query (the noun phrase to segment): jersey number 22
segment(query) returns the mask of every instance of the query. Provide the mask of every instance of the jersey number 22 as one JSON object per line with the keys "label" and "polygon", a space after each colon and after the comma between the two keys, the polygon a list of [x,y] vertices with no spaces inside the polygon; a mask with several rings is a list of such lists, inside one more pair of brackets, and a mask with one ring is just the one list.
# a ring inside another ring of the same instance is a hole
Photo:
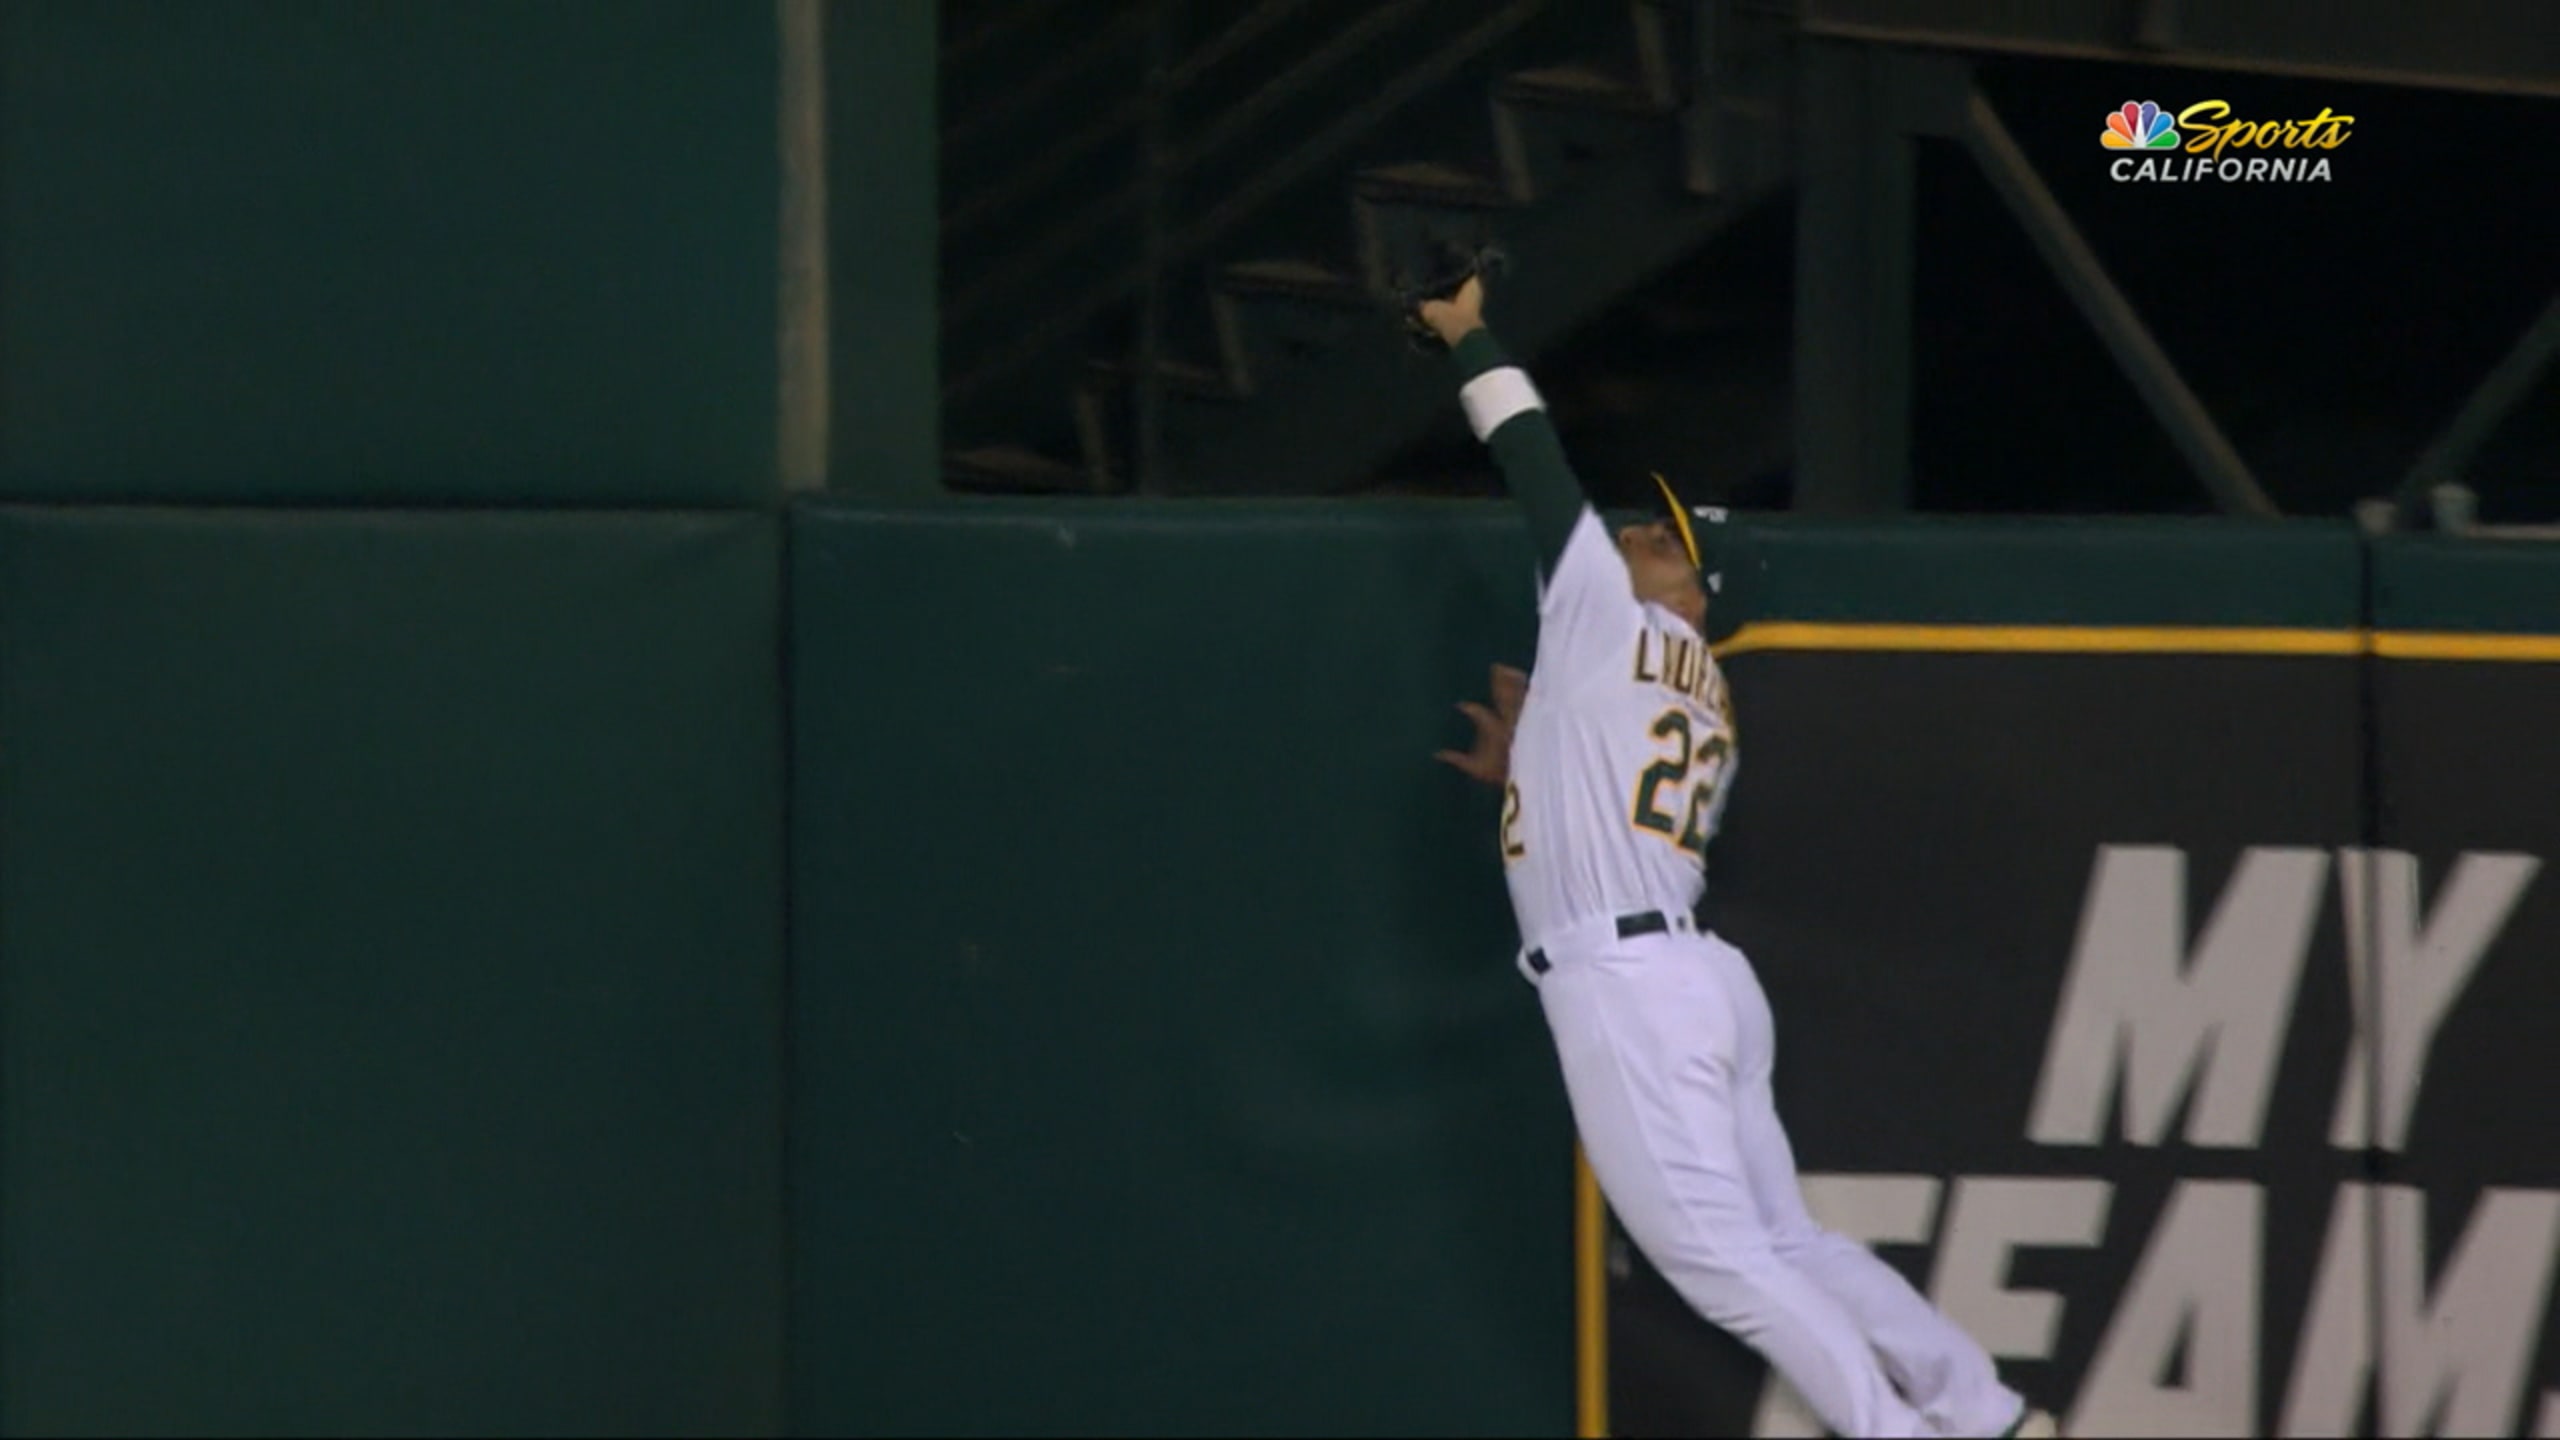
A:
{"label": "jersey number 22", "polygon": [[[1713,731],[1694,741],[1689,714],[1677,708],[1666,711],[1651,724],[1650,733],[1657,739],[1671,742],[1669,755],[1646,767],[1640,776],[1630,815],[1634,827],[1665,837],[1704,860],[1708,839],[1707,822],[1731,745],[1725,735]],[[1672,790],[1667,811],[1663,806],[1665,786]]]}

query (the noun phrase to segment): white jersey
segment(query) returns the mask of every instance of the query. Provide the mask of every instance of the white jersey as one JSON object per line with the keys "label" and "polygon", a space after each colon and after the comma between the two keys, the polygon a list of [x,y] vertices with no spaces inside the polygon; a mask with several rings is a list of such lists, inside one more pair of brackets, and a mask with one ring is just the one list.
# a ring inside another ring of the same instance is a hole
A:
{"label": "white jersey", "polygon": [[1645,910],[1687,913],[1703,895],[1705,853],[1722,813],[1736,764],[1735,733],[1725,682],[1703,638],[1684,618],[1636,598],[1625,562],[1596,513],[1585,507],[1541,595],[1539,635],[1529,692],[1513,738],[1500,835],[1508,885],[1525,945],[1566,925]]}

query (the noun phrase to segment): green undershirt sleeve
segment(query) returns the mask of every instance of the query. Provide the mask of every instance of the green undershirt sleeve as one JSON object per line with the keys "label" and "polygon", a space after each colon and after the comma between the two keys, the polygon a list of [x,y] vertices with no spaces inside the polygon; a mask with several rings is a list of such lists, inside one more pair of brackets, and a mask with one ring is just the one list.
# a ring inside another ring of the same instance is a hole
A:
{"label": "green undershirt sleeve", "polygon": [[1589,501],[1564,452],[1559,435],[1524,372],[1513,363],[1487,329],[1479,328],[1463,338],[1452,352],[1470,422],[1488,445],[1511,493],[1523,507],[1542,573],[1551,574]]}

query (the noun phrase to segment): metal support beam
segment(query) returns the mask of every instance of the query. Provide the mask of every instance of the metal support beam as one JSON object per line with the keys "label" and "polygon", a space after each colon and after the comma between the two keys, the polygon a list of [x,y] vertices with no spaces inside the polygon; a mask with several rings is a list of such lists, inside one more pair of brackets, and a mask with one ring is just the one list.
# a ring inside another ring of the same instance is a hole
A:
{"label": "metal support beam", "polygon": [[1168,487],[1163,458],[1165,333],[1169,266],[1168,181],[1173,169],[1168,130],[1174,48],[1174,0],[1151,0],[1147,16],[1148,30],[1143,88],[1144,104],[1139,148],[1140,188],[1142,196],[1141,249],[1145,277],[1142,291],[1133,395],[1135,411],[1135,485],[1141,494],[1162,495]]}
{"label": "metal support beam", "polygon": [[1680,86],[1681,121],[1684,131],[1684,182],[1692,194],[1711,196],[1726,188],[1730,181],[1719,145],[1718,108],[1728,81],[1722,48],[1732,25],[1729,0],[1701,0],[1689,7],[1691,62]]}
{"label": "metal support beam", "polygon": [[2177,0],[2136,0],[2136,13],[2131,42],[2139,49],[2156,52],[2167,51],[2176,44],[2178,31]]}
{"label": "metal support beam", "polygon": [[836,3],[823,6],[824,90],[828,133],[850,139],[825,150],[829,262],[829,479],[832,487],[875,498],[916,498],[942,493],[939,327],[938,5]]}
{"label": "metal support beam", "polygon": [[2011,54],[2518,95],[2560,95],[2560,10],[2543,0],[2480,0],[2432,5],[2403,0],[1994,0],[1794,0],[1806,34],[1900,47],[1940,48],[1971,54]]}
{"label": "metal support beam", "polygon": [[778,437],[776,451],[781,487],[788,493],[823,489],[828,465],[829,363],[824,48],[823,0],[777,0],[779,62],[780,232],[778,299]]}
{"label": "metal support beam", "polygon": [[1870,47],[1816,42],[1805,52],[1795,280],[1794,508],[1811,513],[1870,514],[1907,510],[1912,502],[1909,453],[1912,340],[1913,161],[1911,142],[1895,104],[1891,54]]}
{"label": "metal support beam", "polygon": [[1969,98],[1961,132],[1964,143],[2074,301],[2216,502],[2227,513],[2272,517],[2279,513],[2228,440],[2178,372],[1978,89]]}
{"label": "metal support beam", "polygon": [[2422,453],[2393,494],[2396,511],[2405,516],[2439,483],[2463,481],[2463,472],[2485,442],[2530,389],[2555,354],[2560,354],[2560,294],[2556,294],[2500,361],[2486,375],[2442,431]]}

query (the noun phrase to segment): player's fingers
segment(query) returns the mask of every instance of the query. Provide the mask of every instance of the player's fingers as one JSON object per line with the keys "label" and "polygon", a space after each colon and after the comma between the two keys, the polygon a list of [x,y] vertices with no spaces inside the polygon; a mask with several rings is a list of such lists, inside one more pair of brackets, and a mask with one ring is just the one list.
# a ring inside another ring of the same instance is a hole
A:
{"label": "player's fingers", "polygon": [[1503,729],[1503,721],[1493,710],[1478,702],[1459,702],[1459,709],[1481,729]]}
{"label": "player's fingers", "polygon": [[1471,778],[1481,780],[1488,778],[1488,764],[1472,755],[1448,751],[1436,752],[1434,757]]}

